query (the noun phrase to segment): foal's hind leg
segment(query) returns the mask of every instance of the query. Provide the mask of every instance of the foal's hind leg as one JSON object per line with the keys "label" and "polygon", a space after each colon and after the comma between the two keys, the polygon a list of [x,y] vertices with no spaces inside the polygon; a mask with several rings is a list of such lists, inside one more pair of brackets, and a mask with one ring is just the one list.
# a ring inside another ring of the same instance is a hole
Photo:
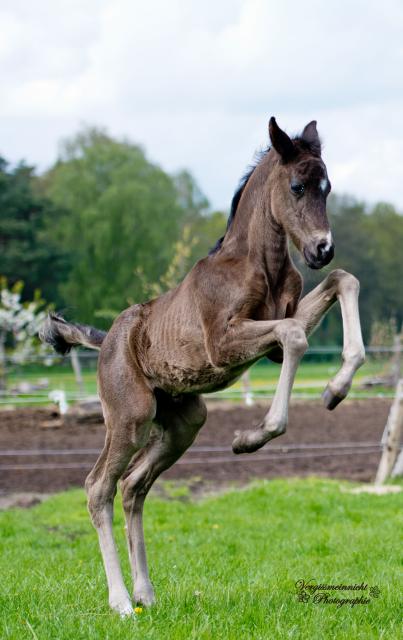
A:
{"label": "foal's hind leg", "polygon": [[128,371],[118,380],[112,377],[108,382],[106,375],[102,385],[103,405],[107,430],[107,434],[104,448],[95,466],[86,480],[86,487],[88,498],[88,506],[92,520],[97,532],[108,584],[110,606],[122,615],[128,615],[132,613],[131,601],[124,584],[112,529],[113,515],[113,503],[116,492],[117,482],[125,470],[134,452],[142,448],[148,440],[152,420],[155,414],[155,402],[153,394],[143,385],[133,378],[133,371]]}
{"label": "foal's hind leg", "polygon": [[329,308],[338,300],[340,301],[343,323],[343,364],[340,370],[328,385],[323,395],[325,406],[330,410],[334,409],[346,396],[351,386],[354,374],[363,363],[365,359],[365,353],[361,331],[358,302],[359,288],[359,282],[354,276],[338,268],[330,273],[323,282],[301,300],[294,317],[299,320],[308,334],[312,332]]}
{"label": "foal's hind leg", "polygon": [[113,534],[113,503],[116,492],[116,485],[118,479],[125,469],[129,461],[132,450],[127,448],[122,450],[112,442],[112,439],[108,433],[104,448],[95,466],[87,478],[85,486],[88,498],[88,508],[95,528],[97,532],[108,585],[109,597],[109,603],[112,608],[122,615],[129,615],[132,611],[131,602],[123,581],[119,560]]}
{"label": "foal's hind leg", "polygon": [[170,467],[185,451],[192,444],[197,433],[204,423],[207,415],[204,402],[199,396],[187,396],[173,400],[167,396],[159,397],[156,420],[161,427],[153,433],[146,447],[135,455],[122,481],[121,485],[127,528],[127,532],[134,587],[134,600],[145,605],[151,605],[155,600],[153,588],[149,578],[143,528],[143,509],[145,498],[153,483],[162,472]]}

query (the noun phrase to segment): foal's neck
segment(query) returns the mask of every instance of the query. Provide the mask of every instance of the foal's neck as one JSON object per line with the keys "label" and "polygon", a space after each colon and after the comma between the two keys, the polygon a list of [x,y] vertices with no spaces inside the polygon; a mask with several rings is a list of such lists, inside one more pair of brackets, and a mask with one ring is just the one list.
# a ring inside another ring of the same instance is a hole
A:
{"label": "foal's neck", "polygon": [[289,264],[290,260],[287,237],[284,229],[273,217],[270,206],[271,196],[271,190],[269,185],[268,174],[272,168],[271,158],[267,157],[261,164],[257,166],[246,185],[240,201],[232,224],[224,240],[224,247],[230,253],[238,256],[247,255],[250,262],[259,270],[264,270],[271,285],[275,285],[282,277],[283,271]]}

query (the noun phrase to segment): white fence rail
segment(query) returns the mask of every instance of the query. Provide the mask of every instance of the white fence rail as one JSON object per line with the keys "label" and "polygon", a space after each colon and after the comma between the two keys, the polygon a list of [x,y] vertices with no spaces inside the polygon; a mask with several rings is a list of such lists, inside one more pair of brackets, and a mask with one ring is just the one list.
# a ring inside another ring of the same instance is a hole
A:
{"label": "white fence rail", "polygon": [[[86,350],[77,350],[73,356],[63,358],[56,354],[50,354],[49,359],[52,363],[66,367],[72,367],[77,384],[75,390],[69,389],[63,389],[62,383],[57,390],[55,382],[48,388],[34,389],[35,385],[28,386],[25,391],[21,385],[15,385],[14,391],[11,389],[0,392],[0,408],[6,406],[38,406],[55,402],[51,395],[60,390],[64,395],[64,399],[69,404],[76,402],[85,398],[88,394],[85,390],[85,378],[82,374],[82,369],[87,372],[89,367],[94,373],[98,356],[97,352]],[[267,383],[256,385],[246,379],[242,387],[233,387],[205,396],[212,401],[217,400],[242,401],[249,405],[258,400],[269,400],[273,398],[276,387],[272,380]],[[295,400],[320,399],[322,389],[326,387],[328,379],[318,380],[308,380],[294,383],[292,398]],[[403,344],[396,342],[394,346],[365,347],[367,354],[371,357],[377,357],[380,362],[389,362],[391,369],[396,368],[396,362],[400,370],[400,358]],[[342,347],[309,347],[305,360],[312,364],[317,356],[319,362],[323,363],[323,356],[328,356],[333,359],[329,361],[329,367],[336,366],[336,361],[332,357],[341,355]],[[394,398],[394,388],[379,390],[379,386],[375,384],[371,388],[358,391],[354,387],[348,396],[352,399]],[[11,376],[28,377],[33,374],[25,374],[28,370],[26,366],[21,366],[10,358],[6,358],[7,368]],[[32,357],[28,364],[37,367],[40,361],[39,357]],[[43,378],[49,372],[51,378],[52,366],[43,366]],[[265,372],[262,365],[262,376]],[[328,378],[332,375],[330,371]]]}

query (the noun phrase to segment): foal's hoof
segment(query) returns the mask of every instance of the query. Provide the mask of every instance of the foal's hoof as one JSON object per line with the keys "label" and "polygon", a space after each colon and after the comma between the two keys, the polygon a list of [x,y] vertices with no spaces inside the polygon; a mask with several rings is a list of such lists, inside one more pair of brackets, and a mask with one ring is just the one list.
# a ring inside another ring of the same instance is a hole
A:
{"label": "foal's hoof", "polygon": [[124,618],[133,615],[133,608],[129,598],[125,599],[113,599],[109,601],[110,606],[113,610],[119,614],[121,618]]}
{"label": "foal's hoof", "polygon": [[156,601],[154,591],[151,585],[150,586],[137,588],[134,590],[133,599],[135,603],[140,604],[146,607],[153,605]]}
{"label": "foal's hoof", "polygon": [[327,386],[322,395],[323,401],[325,406],[328,410],[332,410],[342,401],[343,401],[346,396],[344,395],[339,395],[335,393],[331,390],[329,386]]}
{"label": "foal's hoof", "polygon": [[236,436],[232,444],[232,449],[234,454],[250,453],[254,452],[260,448],[265,444],[267,440],[264,436],[263,431],[259,428],[255,430],[249,430],[242,432],[236,432],[235,434]]}

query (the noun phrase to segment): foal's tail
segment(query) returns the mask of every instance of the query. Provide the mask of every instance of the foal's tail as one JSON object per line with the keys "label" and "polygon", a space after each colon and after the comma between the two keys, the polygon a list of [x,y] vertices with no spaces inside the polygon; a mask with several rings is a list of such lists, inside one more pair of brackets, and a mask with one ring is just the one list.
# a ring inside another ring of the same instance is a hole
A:
{"label": "foal's tail", "polygon": [[49,344],[59,353],[63,355],[70,352],[71,348],[76,346],[81,345],[94,349],[99,349],[107,333],[84,324],[69,323],[65,320],[61,316],[51,312],[46,319],[39,333],[40,340]]}

